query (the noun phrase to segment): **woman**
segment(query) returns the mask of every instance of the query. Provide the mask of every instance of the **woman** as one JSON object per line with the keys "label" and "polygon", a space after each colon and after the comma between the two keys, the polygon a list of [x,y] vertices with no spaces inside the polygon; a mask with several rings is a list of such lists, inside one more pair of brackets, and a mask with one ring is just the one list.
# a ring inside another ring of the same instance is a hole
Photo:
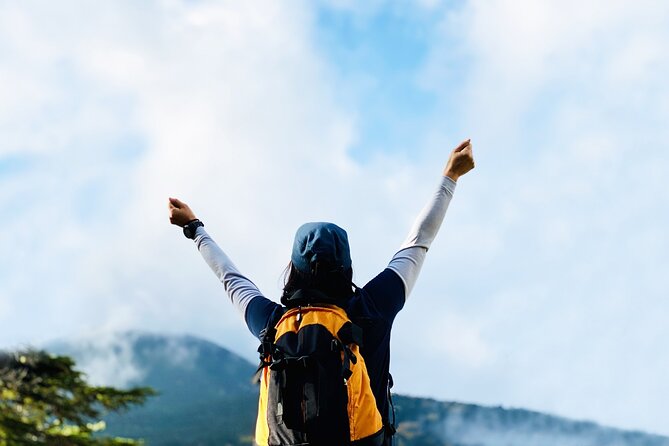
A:
{"label": "woman", "polygon": [[[437,189],[414,223],[406,240],[383,271],[360,289],[351,282],[352,274],[350,253],[346,231],[331,223],[307,223],[299,228],[295,237],[289,271],[280,305],[264,297],[254,284],[236,269],[232,262],[207,233],[188,205],[175,198],[169,198],[169,222],[183,228],[186,237],[193,239],[205,261],[221,281],[234,306],[243,316],[250,331],[260,339],[262,331],[282,313],[300,289],[314,289],[333,299],[346,313],[351,320],[362,328],[364,343],[359,350],[366,365],[372,392],[387,431],[393,431],[390,426],[389,393],[390,333],[395,316],[402,308],[415,283],[427,252],[440,227],[453,194],[458,178],[475,167],[470,140],[466,140],[453,150],[443,171],[443,176]],[[385,444],[391,444],[390,435],[385,435]]]}

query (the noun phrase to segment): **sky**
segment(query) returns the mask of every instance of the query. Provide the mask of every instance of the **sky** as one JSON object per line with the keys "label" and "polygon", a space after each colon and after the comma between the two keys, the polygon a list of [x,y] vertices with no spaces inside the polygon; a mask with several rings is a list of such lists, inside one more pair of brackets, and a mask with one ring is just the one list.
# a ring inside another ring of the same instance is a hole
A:
{"label": "sky", "polygon": [[393,329],[391,370],[399,393],[442,399],[532,409],[613,426],[669,435],[669,323],[669,150],[669,3],[663,0],[565,0],[375,1],[330,0],[289,2],[178,0],[96,2],[0,1],[0,201],[4,223],[0,238],[0,349],[129,330],[196,335],[212,340],[255,362],[256,343],[230,305],[222,287],[193,246],[167,219],[167,198],[173,195],[189,203],[210,233],[243,271],[270,297],[277,298],[295,230],[304,221],[334,221],[349,231],[356,283],[362,285],[385,267],[439,181],[450,151],[462,140],[471,137],[477,168],[460,179],[451,206],[417,283]]}

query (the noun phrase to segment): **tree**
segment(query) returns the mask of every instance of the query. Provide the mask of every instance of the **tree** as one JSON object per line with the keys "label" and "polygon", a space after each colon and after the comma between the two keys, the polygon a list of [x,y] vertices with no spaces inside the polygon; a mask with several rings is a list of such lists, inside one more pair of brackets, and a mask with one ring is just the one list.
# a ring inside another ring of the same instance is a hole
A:
{"label": "tree", "polygon": [[83,374],[74,369],[75,363],[70,357],[53,355],[43,351],[29,350],[9,353],[0,351],[0,446],[46,445],[51,446],[92,446],[141,445],[141,441],[119,438],[104,437],[94,434],[106,428],[102,417],[105,413],[122,411],[132,405],[143,404],[148,397],[156,393],[148,387],[121,390],[111,387],[92,386],[87,383]]}

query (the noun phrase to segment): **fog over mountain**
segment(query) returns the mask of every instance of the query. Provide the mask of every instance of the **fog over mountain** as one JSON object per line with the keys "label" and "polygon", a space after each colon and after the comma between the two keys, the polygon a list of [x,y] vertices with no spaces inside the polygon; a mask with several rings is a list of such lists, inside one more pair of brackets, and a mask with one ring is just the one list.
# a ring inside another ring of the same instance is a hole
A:
{"label": "fog over mountain", "polygon": [[[125,332],[93,339],[61,340],[45,346],[49,351],[74,357],[80,369],[86,372],[93,383],[121,386],[148,385],[158,390],[160,394],[148,402],[144,407],[133,409],[128,413],[108,418],[108,433],[146,439],[148,445],[234,445],[251,444],[256,412],[257,388],[250,382],[256,365],[211,342],[191,336],[168,336],[135,332]],[[396,395],[395,402],[398,431],[396,445],[496,446],[669,446],[669,438],[640,432],[627,431],[520,409],[511,409]]]}

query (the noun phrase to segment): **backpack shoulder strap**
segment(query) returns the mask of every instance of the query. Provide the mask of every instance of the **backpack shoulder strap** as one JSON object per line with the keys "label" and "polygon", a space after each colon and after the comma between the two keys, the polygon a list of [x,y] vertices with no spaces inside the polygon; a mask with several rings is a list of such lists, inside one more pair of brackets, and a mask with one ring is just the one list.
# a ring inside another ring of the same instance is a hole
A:
{"label": "backpack shoulder strap", "polygon": [[266,359],[272,354],[275,345],[276,329],[275,327],[281,318],[285,313],[287,309],[286,307],[277,307],[270,316],[265,327],[260,333],[259,338],[261,342],[260,346],[258,348],[260,363],[252,379],[252,383],[256,384],[260,382],[261,372],[264,367],[271,365]]}

